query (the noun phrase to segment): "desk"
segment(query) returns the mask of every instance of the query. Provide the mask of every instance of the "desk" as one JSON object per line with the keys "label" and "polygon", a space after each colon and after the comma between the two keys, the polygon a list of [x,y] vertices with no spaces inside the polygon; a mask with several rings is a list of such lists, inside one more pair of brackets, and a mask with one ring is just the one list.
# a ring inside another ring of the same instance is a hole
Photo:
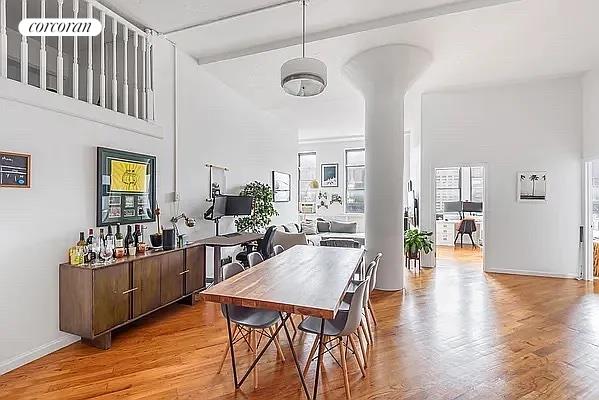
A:
{"label": "desk", "polygon": [[[320,363],[323,351],[324,319],[321,328],[318,339],[320,348],[312,398],[310,396],[294,350],[292,340],[285,323],[289,319],[290,313],[331,319],[335,317],[349,283],[360,266],[365,250],[357,249],[311,246],[298,245],[204,291],[201,295],[206,301],[279,311],[280,317],[283,323],[279,325],[273,337],[284,328],[306,396],[313,399],[317,396]],[[274,339],[270,339],[242,379],[238,382],[230,322],[227,312],[227,321],[232,359],[235,387],[239,388]]]}
{"label": "desk", "polygon": [[218,283],[222,280],[221,273],[221,247],[232,247],[252,242],[263,238],[263,234],[257,233],[241,233],[231,236],[215,236],[194,242],[194,245],[203,245],[213,248],[213,258],[214,262],[213,267],[213,275],[214,283]]}

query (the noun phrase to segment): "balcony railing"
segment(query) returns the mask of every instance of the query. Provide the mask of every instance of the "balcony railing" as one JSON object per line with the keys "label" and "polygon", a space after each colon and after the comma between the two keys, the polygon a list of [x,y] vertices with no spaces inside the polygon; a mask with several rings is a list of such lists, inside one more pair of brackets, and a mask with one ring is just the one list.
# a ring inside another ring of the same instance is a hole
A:
{"label": "balcony railing", "polygon": [[[156,33],[148,29],[142,30],[95,0],[28,0],[0,0],[0,78],[17,80],[24,84],[36,87],[115,111],[140,119],[154,121],[153,39]],[[102,26],[101,33],[95,37],[29,37],[18,34],[18,24],[22,18],[94,18],[100,21]]]}

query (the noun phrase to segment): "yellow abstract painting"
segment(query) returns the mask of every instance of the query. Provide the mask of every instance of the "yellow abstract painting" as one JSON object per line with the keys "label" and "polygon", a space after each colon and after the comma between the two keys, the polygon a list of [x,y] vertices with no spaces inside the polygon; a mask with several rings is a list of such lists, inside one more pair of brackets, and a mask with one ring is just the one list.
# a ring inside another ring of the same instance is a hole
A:
{"label": "yellow abstract painting", "polygon": [[147,165],[146,164],[117,160],[111,160],[111,174],[110,191],[119,192],[125,192],[144,193],[147,191],[146,186]]}

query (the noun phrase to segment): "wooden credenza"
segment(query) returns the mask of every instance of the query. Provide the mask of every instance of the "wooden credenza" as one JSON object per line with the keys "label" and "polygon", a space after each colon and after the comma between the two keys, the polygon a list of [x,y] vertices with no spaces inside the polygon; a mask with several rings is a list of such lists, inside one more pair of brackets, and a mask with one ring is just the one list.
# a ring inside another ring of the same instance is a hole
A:
{"label": "wooden credenza", "polygon": [[194,294],[206,288],[205,269],[205,245],[197,244],[169,251],[149,252],[144,255],[123,258],[107,266],[74,266],[68,263],[59,265],[59,298],[60,330],[83,337],[82,341],[99,348],[106,349],[110,348],[112,331],[163,307],[178,301],[187,300],[190,305],[194,302]]}

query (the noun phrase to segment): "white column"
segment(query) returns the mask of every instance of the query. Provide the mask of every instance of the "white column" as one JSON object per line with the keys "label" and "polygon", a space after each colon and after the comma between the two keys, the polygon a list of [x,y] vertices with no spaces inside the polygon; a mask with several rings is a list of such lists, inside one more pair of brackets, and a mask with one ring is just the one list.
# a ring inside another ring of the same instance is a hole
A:
{"label": "white column", "polygon": [[[58,38],[57,64],[57,92],[62,95],[64,90],[64,69],[63,46],[63,40],[61,35]],[[63,18],[63,0],[57,0],[58,10],[58,18],[61,19]]]}
{"label": "white column", "polygon": [[371,259],[379,252],[383,253],[377,276],[377,289],[386,290],[402,290],[404,286],[403,217],[403,194],[405,190],[403,183],[404,153],[404,98],[406,92],[413,82],[431,62],[431,55],[423,49],[409,45],[393,44],[370,49],[353,57],[345,66],[346,75],[363,95],[365,100],[366,178],[365,218],[366,222],[366,248]]}
{"label": "white column", "polygon": [[[27,36],[22,35],[21,44],[21,82],[28,85],[28,45]],[[22,0],[22,19],[27,19],[27,0]]]}
{"label": "white column", "polygon": [[[40,39],[40,87],[42,90],[46,90],[47,78],[47,64],[46,41],[46,37],[42,36]],[[46,14],[46,0],[41,0],[40,4],[41,10],[40,9],[41,18],[45,18]]]}
{"label": "white column", "polygon": [[123,25],[123,45],[124,49],[123,58],[123,113],[127,115],[129,114],[128,107],[128,62],[127,58],[128,48],[128,30],[127,26]]}
{"label": "white column", "polygon": [[147,65],[147,59],[146,55],[147,49],[147,40],[146,36],[142,36],[142,61],[143,64],[142,69],[142,119],[147,120],[147,89],[146,85]]}
{"label": "white column", "polygon": [[[89,35],[88,40],[88,44],[87,77],[86,81],[87,85],[87,102],[92,104],[93,100],[93,37]],[[90,0],[87,5],[87,17],[91,19],[93,16],[93,8],[92,3]]]}
{"label": "white column", "polygon": [[117,73],[117,41],[118,25],[116,20],[113,16],[112,23],[112,32],[113,36],[112,45],[112,110],[117,112],[118,100],[118,96]]}
{"label": "white column", "polygon": [[[72,74],[73,88],[72,93],[74,99],[79,99],[79,76],[78,53],[78,37],[73,35],[73,69]],[[73,8],[74,18],[78,18],[79,6],[79,0],[73,0]]]}
{"label": "white column", "polygon": [[7,37],[6,14],[6,0],[0,0],[0,76],[6,78],[8,73],[7,64],[8,51],[7,44]]}
{"label": "white column", "polygon": [[134,115],[137,119],[139,116],[139,103],[138,72],[138,33],[134,31]]}
{"label": "white column", "polygon": [[101,11],[101,22],[102,26],[100,43],[101,41],[100,50],[100,73],[99,77],[100,91],[100,104],[102,108],[106,107],[106,86],[105,63],[105,28],[106,16],[104,11]]}

